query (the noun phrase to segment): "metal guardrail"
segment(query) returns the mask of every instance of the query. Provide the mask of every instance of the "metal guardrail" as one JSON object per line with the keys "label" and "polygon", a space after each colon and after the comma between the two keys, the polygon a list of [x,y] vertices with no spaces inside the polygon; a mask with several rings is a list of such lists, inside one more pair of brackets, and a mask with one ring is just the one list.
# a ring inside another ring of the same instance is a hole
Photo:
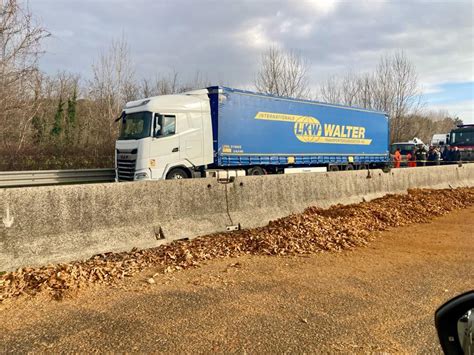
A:
{"label": "metal guardrail", "polygon": [[0,188],[11,187],[48,185],[65,184],[81,183],[104,182],[110,182],[115,181],[115,169],[81,169],[79,170],[60,170],[16,171],[0,172]]}

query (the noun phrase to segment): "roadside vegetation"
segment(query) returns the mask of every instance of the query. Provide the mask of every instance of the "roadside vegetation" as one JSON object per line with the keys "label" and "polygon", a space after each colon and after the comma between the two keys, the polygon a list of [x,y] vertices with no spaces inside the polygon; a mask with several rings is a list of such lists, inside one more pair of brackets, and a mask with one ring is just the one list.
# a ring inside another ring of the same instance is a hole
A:
{"label": "roadside vegetation", "polygon": [[[145,97],[183,92],[191,89],[207,87],[211,84],[202,73],[197,72],[192,80],[183,80],[178,72],[158,73],[153,78],[138,78],[135,72],[129,45],[124,37],[114,41],[91,62],[90,74],[86,79],[75,73],[61,72],[48,76],[39,69],[39,60],[43,54],[42,45],[51,34],[35,20],[34,14],[18,0],[4,0],[0,6],[0,116],[0,170],[21,170],[113,167],[114,143],[118,133],[118,125],[113,121],[119,116],[125,102]],[[311,58],[305,58],[295,51],[287,51],[272,47],[262,53],[258,71],[255,75],[255,90],[272,94],[371,108],[389,112],[391,119],[391,141],[407,140],[416,136],[426,141],[435,133],[447,132],[460,121],[444,111],[433,112],[425,110],[415,67],[403,53],[392,53],[382,57],[377,67],[370,73],[352,73],[333,77],[321,83],[310,83],[309,76]],[[310,91],[312,87],[320,87],[316,92]]]}

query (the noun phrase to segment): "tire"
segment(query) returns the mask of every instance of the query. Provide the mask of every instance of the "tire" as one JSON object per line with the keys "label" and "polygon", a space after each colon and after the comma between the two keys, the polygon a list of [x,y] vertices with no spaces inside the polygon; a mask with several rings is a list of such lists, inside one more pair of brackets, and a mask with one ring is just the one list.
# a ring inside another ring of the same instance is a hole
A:
{"label": "tire", "polygon": [[266,173],[264,169],[258,166],[254,167],[253,167],[248,170],[248,175],[255,175],[253,176],[262,175],[266,175]]}
{"label": "tire", "polygon": [[166,178],[168,180],[174,180],[185,179],[189,178],[189,177],[187,173],[184,169],[180,168],[175,168],[171,170],[170,170],[167,175]]}
{"label": "tire", "polygon": [[345,167],[346,172],[347,171],[351,171],[354,170],[354,166],[351,164],[347,164]]}
{"label": "tire", "polygon": [[369,166],[366,164],[362,164],[359,166],[359,170],[368,170]]}
{"label": "tire", "polygon": [[328,167],[328,171],[339,171],[339,167],[336,165],[331,165]]}

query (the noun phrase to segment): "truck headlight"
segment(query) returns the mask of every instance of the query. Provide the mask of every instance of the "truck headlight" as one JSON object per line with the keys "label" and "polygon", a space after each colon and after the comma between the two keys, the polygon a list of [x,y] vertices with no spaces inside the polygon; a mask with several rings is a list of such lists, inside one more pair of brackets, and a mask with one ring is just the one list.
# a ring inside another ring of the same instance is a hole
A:
{"label": "truck headlight", "polygon": [[149,176],[147,172],[139,172],[141,173],[136,173],[135,176],[135,180],[144,180],[149,179]]}

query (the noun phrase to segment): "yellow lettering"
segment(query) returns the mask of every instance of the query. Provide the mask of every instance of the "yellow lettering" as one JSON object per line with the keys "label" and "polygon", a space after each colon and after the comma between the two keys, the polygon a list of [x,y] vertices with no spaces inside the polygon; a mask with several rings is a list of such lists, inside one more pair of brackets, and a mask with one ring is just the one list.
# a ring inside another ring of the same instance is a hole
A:
{"label": "yellow lettering", "polygon": [[335,128],[333,136],[335,137],[339,137],[341,136],[340,127],[338,124]]}
{"label": "yellow lettering", "polygon": [[354,128],[353,126],[353,138],[358,138],[359,131],[359,127],[355,126]]}
{"label": "yellow lettering", "polygon": [[341,138],[347,138],[347,135],[345,133],[345,128],[347,127],[343,126],[341,128]]}
{"label": "yellow lettering", "polygon": [[347,137],[351,138],[351,133],[353,132],[351,132],[353,128],[352,126],[346,126],[347,132]]}
{"label": "yellow lettering", "polygon": [[327,136],[333,136],[334,125],[326,124],[324,126],[324,133],[325,131],[324,135]]}
{"label": "yellow lettering", "polygon": [[365,139],[365,129],[364,127],[360,127],[359,130],[359,138],[363,139],[364,137]]}

